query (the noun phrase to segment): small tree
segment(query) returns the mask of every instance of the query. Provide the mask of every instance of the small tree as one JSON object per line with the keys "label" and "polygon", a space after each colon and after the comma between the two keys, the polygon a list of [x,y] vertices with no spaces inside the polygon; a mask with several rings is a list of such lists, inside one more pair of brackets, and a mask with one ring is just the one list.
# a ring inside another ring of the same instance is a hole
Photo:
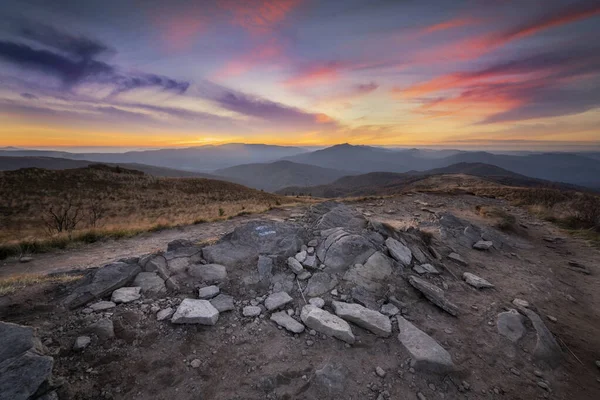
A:
{"label": "small tree", "polygon": [[90,227],[95,228],[99,225],[99,222],[104,216],[107,211],[107,209],[100,198],[97,198],[92,201],[89,206],[88,211],[88,220]]}
{"label": "small tree", "polygon": [[48,209],[43,219],[47,229],[50,234],[67,232],[70,238],[73,231],[81,221],[84,216],[82,212],[80,204],[76,204],[71,196],[68,196],[65,200],[65,202],[59,206],[51,205]]}

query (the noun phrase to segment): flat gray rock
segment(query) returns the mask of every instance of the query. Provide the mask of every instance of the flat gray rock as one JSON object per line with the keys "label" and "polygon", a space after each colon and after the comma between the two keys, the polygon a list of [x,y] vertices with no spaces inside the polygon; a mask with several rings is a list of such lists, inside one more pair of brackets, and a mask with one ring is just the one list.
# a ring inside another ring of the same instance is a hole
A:
{"label": "flat gray rock", "polygon": [[362,214],[355,209],[344,204],[328,202],[312,208],[318,213],[324,212],[320,218],[319,218],[314,227],[319,230],[325,230],[333,228],[341,227],[353,230],[359,230],[365,228],[367,225],[367,221]]}
{"label": "flat gray rock", "polygon": [[277,292],[273,293],[267,297],[264,303],[265,307],[270,311],[277,309],[293,301],[293,299],[285,292]]}
{"label": "flat gray rock", "polygon": [[315,371],[315,378],[314,380],[316,389],[322,391],[322,393],[318,393],[313,397],[309,398],[322,399],[339,399],[344,398],[343,394],[347,387],[348,377],[350,371],[346,365],[337,363],[327,363]]}
{"label": "flat gray rock", "polygon": [[136,300],[141,297],[141,287],[122,287],[112,292],[111,301],[117,304],[124,303],[128,303]]}
{"label": "flat gray rock", "polygon": [[387,337],[391,335],[392,328],[390,318],[376,311],[369,309],[358,304],[352,304],[343,302],[333,301],[332,304],[336,315],[347,321],[351,322],[361,327],[370,331],[378,336]]}
{"label": "flat gray rock", "polygon": [[518,311],[513,309],[499,314],[498,313],[497,320],[497,327],[498,333],[505,337],[511,341],[516,342],[522,338],[526,334],[526,329],[524,323],[524,317],[520,315]]}
{"label": "flat gray rock", "polygon": [[116,307],[115,303],[111,301],[100,301],[89,305],[89,308],[93,310],[95,312],[107,310]]}
{"label": "flat gray rock", "polygon": [[298,262],[303,263],[306,259],[307,255],[307,251],[303,250],[295,255],[295,258]]}
{"label": "flat gray rock", "polygon": [[337,286],[338,282],[337,278],[325,272],[315,272],[309,280],[307,286],[304,291],[304,294],[309,297],[320,296],[328,292]]}
{"label": "flat gray rock", "polygon": [[298,275],[305,271],[302,265],[297,259],[293,257],[289,257],[287,260],[287,264],[290,269],[297,275]]}
{"label": "flat gray rock", "polygon": [[469,264],[457,253],[453,253],[455,252],[448,254],[448,258],[458,264],[463,266],[467,266]]}
{"label": "flat gray rock", "polygon": [[161,321],[165,320],[170,319],[175,312],[175,309],[171,308],[173,307],[168,307],[157,312],[156,317],[157,317],[157,321]]}
{"label": "flat gray rock", "polygon": [[309,304],[310,304],[318,308],[323,308],[325,304],[325,302],[322,298],[318,297],[314,297],[309,299]]}
{"label": "flat gray rock", "polygon": [[166,288],[164,280],[155,272],[140,272],[134,280],[132,285],[136,286],[141,288],[141,292],[145,294],[154,295],[164,293],[166,292]]}
{"label": "flat gray rock", "polygon": [[72,309],[83,305],[93,300],[102,298],[117,289],[131,282],[134,278],[141,270],[140,266],[136,264],[129,264],[121,262],[111,264],[107,265],[97,270],[94,275],[90,283],[76,288],[65,300],[65,304]]}
{"label": "flat gray rock", "polygon": [[348,281],[374,292],[380,291],[385,286],[389,276],[392,274],[393,270],[392,264],[390,259],[380,252],[375,252],[368,258],[364,264],[356,264],[348,270],[344,276],[344,280]]}
{"label": "flat gray rock", "polygon": [[262,283],[266,284],[270,284],[273,273],[273,260],[271,257],[260,255],[258,259],[257,267],[259,279]]}
{"label": "flat gray rock", "polygon": [[278,325],[293,333],[302,333],[305,329],[304,325],[294,319],[290,316],[285,311],[281,311],[272,314],[270,318],[273,321]]}
{"label": "flat gray rock", "polygon": [[148,272],[153,272],[157,274],[165,280],[169,278],[173,273],[169,270],[166,258],[162,255],[151,255],[148,260],[145,261],[143,265],[143,271]]}
{"label": "flat gray rock", "polygon": [[440,274],[440,273],[435,267],[430,264],[424,264],[420,265],[415,265],[413,268],[414,271],[421,275],[426,274]]}
{"label": "flat gray rock", "polygon": [[114,326],[112,320],[104,318],[99,320],[91,325],[87,328],[87,332],[97,335],[99,339],[104,340],[110,339],[115,337],[114,330]]}
{"label": "flat gray rock", "polygon": [[486,280],[471,273],[467,272],[463,273],[463,278],[467,284],[478,289],[490,288],[494,288],[494,285],[489,282]]}
{"label": "flat gray rock", "polygon": [[316,255],[312,254],[313,255],[308,255],[302,264],[306,267],[309,268],[316,268],[317,264],[316,259]]}
{"label": "flat gray rock", "polygon": [[389,237],[385,242],[391,257],[400,262],[403,266],[407,266],[411,264],[412,258],[412,253],[410,249],[395,239]]}
{"label": "flat gray rock", "polygon": [[38,351],[42,349],[42,346],[39,340],[36,336],[33,328],[16,324],[0,321],[0,343],[2,344],[0,347],[0,363],[6,360],[20,355],[30,350]]}
{"label": "flat gray rock", "polygon": [[481,250],[483,251],[488,250],[493,247],[493,243],[492,241],[488,241],[480,240],[473,244],[473,248],[477,250]]}
{"label": "flat gray rock", "polygon": [[334,229],[319,246],[317,250],[317,256],[325,266],[325,271],[329,273],[334,273],[345,272],[351,266],[357,263],[363,263],[376,251],[373,245],[369,240],[362,236],[357,234],[352,234],[340,229]]}
{"label": "flat gray rock", "polygon": [[458,307],[448,300],[445,297],[444,291],[440,288],[422,279],[418,278],[414,276],[409,276],[409,282],[412,286],[418,290],[430,301],[434,304],[455,317],[459,314]]}
{"label": "flat gray rock", "polygon": [[302,308],[301,318],[305,325],[314,330],[329,336],[334,337],[350,344],[354,343],[355,339],[350,326],[346,321],[326,311],[311,305],[307,305]]}
{"label": "flat gray rock", "polygon": [[439,343],[401,316],[397,316],[399,331],[398,339],[410,355],[411,359],[411,366],[416,369],[441,374],[453,371],[455,367],[450,355]]}
{"label": "flat gray rock", "polygon": [[540,317],[533,311],[527,308],[519,307],[519,311],[529,318],[536,331],[537,337],[536,346],[533,353],[534,358],[543,362],[547,363],[550,367],[555,368],[559,366],[563,359],[563,355],[562,350],[551,332]]}
{"label": "flat gray rock", "polygon": [[232,296],[221,293],[209,301],[220,313],[228,311],[231,311],[235,309],[234,300]]}
{"label": "flat gray rock", "polygon": [[91,342],[91,338],[88,336],[81,336],[77,337],[74,343],[73,348],[74,351],[80,351],[88,347]]}
{"label": "flat gray rock", "polygon": [[5,400],[24,400],[33,399],[37,390],[50,378],[53,366],[53,358],[41,355],[29,351],[19,356],[11,358],[6,360],[0,364],[0,399]]}
{"label": "flat gray rock", "polygon": [[206,299],[211,299],[216,296],[220,293],[220,290],[218,286],[212,285],[210,286],[203,287],[198,290],[198,298],[208,300]]}
{"label": "flat gray rock", "polygon": [[260,307],[256,306],[245,306],[243,309],[242,313],[244,317],[255,317],[260,315],[262,311]]}
{"label": "flat gray rock", "polygon": [[215,325],[219,317],[219,312],[208,300],[184,299],[177,309],[170,321],[175,324],[192,324],[211,325]]}
{"label": "flat gray rock", "polygon": [[391,317],[400,313],[400,310],[395,305],[390,303],[386,303],[381,306],[381,308],[380,312],[385,315],[389,317]]}
{"label": "flat gray rock", "polygon": [[225,266],[217,264],[196,264],[188,267],[188,274],[205,282],[212,282],[216,283],[224,281],[227,277],[227,271]]}

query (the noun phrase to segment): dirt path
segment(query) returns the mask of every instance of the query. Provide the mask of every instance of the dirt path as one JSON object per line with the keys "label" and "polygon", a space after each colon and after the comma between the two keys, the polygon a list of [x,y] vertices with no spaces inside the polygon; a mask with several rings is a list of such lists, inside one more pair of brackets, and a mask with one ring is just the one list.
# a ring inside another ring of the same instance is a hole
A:
{"label": "dirt path", "polygon": [[236,217],[229,220],[219,221],[141,234],[131,238],[116,240],[101,241],[96,243],[83,245],[66,250],[34,255],[34,259],[27,263],[21,263],[16,259],[3,260],[0,265],[0,278],[19,274],[46,274],[57,272],[98,267],[117,260],[166,249],[168,243],[177,239],[186,239],[194,241],[201,241],[221,236],[232,231],[235,227],[248,221],[260,219],[283,220],[290,218],[294,213],[302,212],[303,206],[291,208],[279,208],[259,214]]}

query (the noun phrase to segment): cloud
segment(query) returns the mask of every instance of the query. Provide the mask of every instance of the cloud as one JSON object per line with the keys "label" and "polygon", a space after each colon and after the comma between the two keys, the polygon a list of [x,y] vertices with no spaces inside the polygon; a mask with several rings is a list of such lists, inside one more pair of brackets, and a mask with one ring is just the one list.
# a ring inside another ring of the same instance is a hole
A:
{"label": "cloud", "polygon": [[253,34],[265,34],[269,33],[276,27],[283,22],[286,18],[301,2],[300,0],[248,0],[244,1],[234,0],[220,0],[218,5],[231,13],[231,21],[235,24],[240,26]]}
{"label": "cloud", "polygon": [[294,88],[299,88],[312,87],[318,85],[331,83],[338,80],[341,72],[348,66],[347,63],[338,61],[330,61],[330,62],[308,65],[299,69],[294,75],[283,82],[284,86]]}
{"label": "cloud", "polygon": [[259,65],[269,63],[271,66],[277,64],[277,58],[283,54],[283,45],[273,38],[270,38],[266,41],[254,46],[249,50],[240,55],[233,58],[222,67],[213,76],[214,79],[219,80],[243,74],[249,71]]}
{"label": "cloud", "polygon": [[98,55],[109,51],[108,47],[94,40],[83,37],[77,37],[42,25],[34,29],[28,27],[20,30],[25,38],[53,48],[55,51],[34,48],[26,44],[7,41],[0,41],[0,58],[19,67],[33,69],[52,76],[59,78],[67,89],[86,82],[110,85],[114,87],[111,95],[115,96],[121,93],[132,90],[151,87],[180,94],[185,93],[189,87],[189,82],[180,81],[160,75],[145,73],[128,73],[119,71],[117,67],[93,58]]}
{"label": "cloud", "polygon": [[35,95],[30,93],[21,93],[21,97],[26,98],[24,99],[35,100],[39,98]]}
{"label": "cloud", "polygon": [[476,24],[480,21],[473,18],[467,17],[462,18],[456,18],[448,20],[432,25],[426,27],[420,30],[419,34],[429,34],[441,31],[463,27]]}

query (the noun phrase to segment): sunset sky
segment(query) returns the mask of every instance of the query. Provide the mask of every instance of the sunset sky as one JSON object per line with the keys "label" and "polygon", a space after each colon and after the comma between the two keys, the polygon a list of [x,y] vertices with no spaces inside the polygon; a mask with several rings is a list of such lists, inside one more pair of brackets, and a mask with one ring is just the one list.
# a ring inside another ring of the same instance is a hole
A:
{"label": "sunset sky", "polygon": [[169,1],[147,0],[3,0],[0,10],[0,146],[44,147],[79,146],[165,147],[234,142],[298,145],[325,145],[343,143],[401,146],[442,146],[458,148],[591,149],[600,144],[600,0],[569,1],[565,0],[430,0],[259,0]]}

